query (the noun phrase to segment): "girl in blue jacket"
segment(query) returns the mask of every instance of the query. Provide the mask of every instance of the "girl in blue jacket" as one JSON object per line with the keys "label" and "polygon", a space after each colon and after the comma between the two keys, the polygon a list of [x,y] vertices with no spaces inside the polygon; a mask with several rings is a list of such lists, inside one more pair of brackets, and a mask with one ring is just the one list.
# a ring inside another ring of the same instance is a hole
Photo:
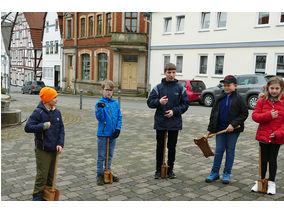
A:
{"label": "girl in blue jacket", "polygon": [[57,152],[60,154],[64,146],[64,138],[65,136],[64,127],[61,114],[59,110],[55,108],[57,101],[57,94],[56,90],[48,87],[43,87],[40,92],[40,96],[41,100],[37,107],[29,118],[26,124],[25,129],[26,132],[36,134],[34,139],[35,143],[36,169],[37,171],[33,195],[33,201],[42,201],[43,191],[44,187],[47,186],[51,187],[52,185],[54,170],[56,156]]}
{"label": "girl in blue jacket", "polygon": [[[107,138],[109,138],[109,150],[108,169],[111,170],[111,164],[113,156],[116,143],[116,139],[120,133],[122,122],[122,116],[119,104],[116,100],[112,99],[113,92],[114,86],[113,82],[109,80],[105,80],[102,85],[102,92],[103,96],[100,99],[95,106],[95,114],[98,121],[98,129],[97,133],[98,141],[97,139],[98,144],[97,165],[97,185],[104,185],[104,176],[103,178],[104,165],[106,168],[106,156],[107,142]],[[118,183],[119,178],[113,175],[113,181]]]}

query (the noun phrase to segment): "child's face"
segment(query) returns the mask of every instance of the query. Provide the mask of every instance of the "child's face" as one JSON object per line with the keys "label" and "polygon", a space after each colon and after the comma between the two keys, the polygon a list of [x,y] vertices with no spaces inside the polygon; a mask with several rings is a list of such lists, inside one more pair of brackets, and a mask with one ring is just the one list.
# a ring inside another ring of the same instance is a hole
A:
{"label": "child's face", "polygon": [[274,98],[276,98],[280,95],[281,91],[281,87],[280,84],[276,83],[275,84],[271,84],[268,88],[268,91],[270,95]]}
{"label": "child's face", "polygon": [[168,71],[164,71],[166,72],[164,73],[166,77],[166,81],[174,81],[176,74],[176,70],[166,70]]}
{"label": "child's face", "polygon": [[226,83],[225,81],[224,86],[224,91],[228,94],[233,93],[231,92],[235,91],[236,87],[237,89],[237,84],[231,83]]}
{"label": "child's face", "polygon": [[104,89],[102,89],[103,96],[106,98],[111,98],[113,94],[113,89],[112,89],[107,85],[105,85]]}
{"label": "child's face", "polygon": [[56,106],[58,99],[56,96],[55,98],[48,103],[52,106]]}

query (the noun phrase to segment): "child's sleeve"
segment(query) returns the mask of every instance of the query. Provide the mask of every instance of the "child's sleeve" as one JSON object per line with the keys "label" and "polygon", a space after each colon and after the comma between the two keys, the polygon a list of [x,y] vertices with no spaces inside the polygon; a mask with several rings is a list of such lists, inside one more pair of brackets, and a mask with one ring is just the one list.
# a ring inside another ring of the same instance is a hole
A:
{"label": "child's sleeve", "polygon": [[60,117],[61,121],[60,130],[58,144],[59,145],[63,148],[64,147],[65,135],[65,131],[63,122],[62,117],[60,112]]}
{"label": "child's sleeve", "polygon": [[278,139],[284,138],[284,121],[281,126],[280,125],[280,129],[279,127],[275,132],[274,130],[275,138]]}
{"label": "child's sleeve", "polygon": [[106,120],[104,110],[104,108],[99,108],[98,105],[99,102],[97,102],[95,106],[95,115],[98,121],[103,122]]}
{"label": "child's sleeve", "polygon": [[186,90],[183,86],[183,88],[180,101],[179,105],[175,107],[172,109],[174,114],[174,116],[178,116],[184,113],[188,110],[189,106],[190,103],[189,98],[186,92]]}
{"label": "child's sleeve", "polygon": [[41,121],[40,116],[41,118],[40,113],[38,110],[34,110],[34,111],[30,117],[29,118],[25,126],[25,132],[30,133],[38,133],[43,131],[43,129],[44,123]]}
{"label": "child's sleeve", "polygon": [[238,126],[239,125],[243,124],[247,118],[249,113],[248,112],[248,108],[244,100],[241,97],[240,102],[240,107],[241,111],[239,117],[238,117],[232,121],[231,120],[231,124],[234,128]]}
{"label": "child's sleeve", "polygon": [[122,122],[122,114],[120,110],[120,109],[119,107],[118,114],[118,120],[117,125],[115,129],[121,130]]}
{"label": "child's sleeve", "polygon": [[158,88],[156,85],[152,90],[148,99],[147,100],[147,104],[149,108],[158,108],[158,107],[160,104],[159,100],[160,100],[158,92]]}
{"label": "child's sleeve", "polygon": [[262,112],[263,105],[264,99],[262,98],[260,98],[257,102],[252,114],[252,118],[255,122],[260,123],[264,123],[268,121],[272,120],[272,116],[270,111]]}

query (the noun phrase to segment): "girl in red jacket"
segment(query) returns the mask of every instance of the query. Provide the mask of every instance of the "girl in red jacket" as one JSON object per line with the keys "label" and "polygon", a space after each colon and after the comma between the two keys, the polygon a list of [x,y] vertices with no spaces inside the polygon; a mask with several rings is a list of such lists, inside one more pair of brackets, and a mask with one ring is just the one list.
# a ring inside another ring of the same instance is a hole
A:
{"label": "girl in red jacket", "polygon": [[[256,134],[256,138],[259,142],[259,146],[261,147],[261,178],[264,179],[266,175],[267,167],[268,162],[269,164],[269,174],[268,187],[267,194],[275,194],[276,190],[275,179],[277,167],[277,158],[279,149],[281,144],[284,144],[284,97],[283,93],[284,85],[282,78],[276,77],[271,77],[266,86],[266,91],[263,97],[259,98],[259,99],[252,114],[252,118],[255,122],[259,123],[258,129]],[[251,191],[258,192],[257,180],[256,183],[252,188]]]}

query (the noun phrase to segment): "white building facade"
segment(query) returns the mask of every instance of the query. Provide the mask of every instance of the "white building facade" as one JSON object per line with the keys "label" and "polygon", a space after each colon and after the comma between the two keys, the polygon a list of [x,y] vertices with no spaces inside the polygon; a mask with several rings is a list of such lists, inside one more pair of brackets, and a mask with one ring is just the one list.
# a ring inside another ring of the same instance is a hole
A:
{"label": "white building facade", "polygon": [[59,24],[59,20],[58,13],[54,12],[47,12],[45,19],[43,36],[42,43],[42,50],[43,54],[42,67],[43,74],[42,79],[46,86],[57,88],[55,89],[62,88],[62,33]]}
{"label": "white building facade", "polygon": [[194,79],[203,80],[207,87],[216,86],[223,77],[230,74],[246,74],[261,73],[277,75],[284,77],[284,12],[212,12],[165,13],[152,13],[151,61],[149,82],[151,88],[160,82],[164,72],[163,68],[166,63],[175,63],[177,67],[177,79]]}

